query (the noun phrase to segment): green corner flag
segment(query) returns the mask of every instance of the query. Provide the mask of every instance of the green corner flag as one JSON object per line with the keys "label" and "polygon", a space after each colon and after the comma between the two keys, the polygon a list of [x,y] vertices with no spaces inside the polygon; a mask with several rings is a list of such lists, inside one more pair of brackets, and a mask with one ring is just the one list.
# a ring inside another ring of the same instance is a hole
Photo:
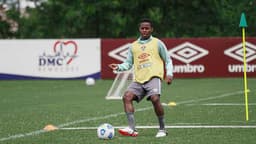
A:
{"label": "green corner flag", "polygon": [[239,27],[247,27],[247,24],[246,20],[245,15],[243,12],[241,15]]}
{"label": "green corner flag", "polygon": [[243,50],[243,54],[244,70],[244,87],[245,103],[246,119],[247,122],[249,119],[248,101],[248,93],[247,78],[246,69],[247,71],[246,56],[246,48],[245,43],[246,45],[245,36],[245,29],[247,26],[245,15],[246,14],[242,13],[241,16],[239,27],[242,28],[242,40]]}

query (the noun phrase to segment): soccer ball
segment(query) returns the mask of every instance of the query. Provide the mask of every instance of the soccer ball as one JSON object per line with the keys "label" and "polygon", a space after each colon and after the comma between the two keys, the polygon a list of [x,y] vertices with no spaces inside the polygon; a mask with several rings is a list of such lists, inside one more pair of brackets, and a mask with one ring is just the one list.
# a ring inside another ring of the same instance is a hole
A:
{"label": "soccer ball", "polygon": [[113,139],[114,137],[115,132],[114,128],[111,124],[107,123],[103,123],[105,124],[101,124],[97,129],[97,135],[99,139],[105,139],[105,140],[109,139]]}
{"label": "soccer ball", "polygon": [[86,82],[86,85],[91,86],[95,84],[95,79],[91,77],[88,77],[85,82]]}

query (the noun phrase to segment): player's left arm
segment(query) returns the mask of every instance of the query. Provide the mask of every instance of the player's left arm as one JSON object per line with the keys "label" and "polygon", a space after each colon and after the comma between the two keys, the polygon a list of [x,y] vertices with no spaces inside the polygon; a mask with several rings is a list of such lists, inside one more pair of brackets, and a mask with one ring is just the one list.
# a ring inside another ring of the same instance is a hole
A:
{"label": "player's left arm", "polygon": [[172,60],[168,53],[166,45],[160,40],[159,39],[158,45],[159,49],[159,53],[161,57],[165,63],[166,75],[166,79],[165,79],[167,83],[167,84],[171,84],[173,77],[173,65]]}

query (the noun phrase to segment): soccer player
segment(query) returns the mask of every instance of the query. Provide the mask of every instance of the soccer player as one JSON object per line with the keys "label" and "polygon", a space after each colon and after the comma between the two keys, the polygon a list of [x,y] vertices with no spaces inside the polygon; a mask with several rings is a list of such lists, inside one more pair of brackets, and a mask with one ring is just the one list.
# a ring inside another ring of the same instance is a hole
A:
{"label": "soccer player", "polygon": [[153,107],[159,123],[159,130],[156,135],[156,137],[163,137],[167,135],[167,131],[165,129],[164,110],[160,102],[161,88],[161,83],[164,78],[164,67],[166,71],[165,80],[168,84],[172,84],[173,74],[173,68],[172,61],[168,53],[167,49],[165,45],[161,40],[157,38],[152,36],[153,26],[151,20],[147,19],[142,19],[139,24],[139,28],[140,36],[137,40],[132,43],[128,51],[128,56],[124,63],[118,64],[113,63],[108,66],[115,71],[125,71],[131,69],[133,66],[134,74],[134,80],[128,87],[123,97],[124,110],[126,114],[128,122],[128,127],[117,130],[122,135],[126,136],[130,136],[137,137],[138,133],[135,128],[135,124],[134,111],[133,101],[140,102],[144,98],[152,102]]}

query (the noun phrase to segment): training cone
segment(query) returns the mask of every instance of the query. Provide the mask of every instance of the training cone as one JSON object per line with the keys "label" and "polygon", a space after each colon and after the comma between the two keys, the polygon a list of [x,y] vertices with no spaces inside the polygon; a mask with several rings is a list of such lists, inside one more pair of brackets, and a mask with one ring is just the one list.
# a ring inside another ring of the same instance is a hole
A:
{"label": "training cone", "polygon": [[48,124],[50,125],[46,125],[44,128],[45,131],[53,131],[58,129],[56,126],[52,125]]}
{"label": "training cone", "polygon": [[169,101],[168,106],[175,106],[178,105],[174,102],[170,102]]}

